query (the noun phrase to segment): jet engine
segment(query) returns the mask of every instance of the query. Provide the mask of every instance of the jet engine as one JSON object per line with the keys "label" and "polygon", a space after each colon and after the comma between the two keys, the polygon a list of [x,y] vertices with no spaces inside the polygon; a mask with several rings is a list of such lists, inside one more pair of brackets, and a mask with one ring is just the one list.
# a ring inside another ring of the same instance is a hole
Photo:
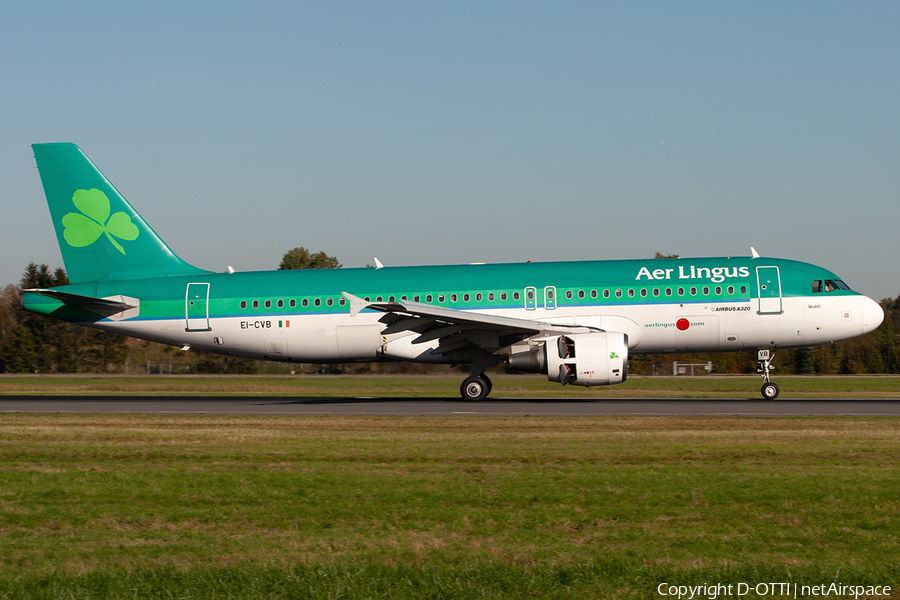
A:
{"label": "jet engine", "polygon": [[542,342],[526,352],[516,353],[509,356],[509,364],[512,369],[547,374],[549,380],[567,384],[588,386],[611,385],[624,382],[627,377],[626,367],[628,358],[628,338],[626,334],[618,332],[591,332],[557,336]]}

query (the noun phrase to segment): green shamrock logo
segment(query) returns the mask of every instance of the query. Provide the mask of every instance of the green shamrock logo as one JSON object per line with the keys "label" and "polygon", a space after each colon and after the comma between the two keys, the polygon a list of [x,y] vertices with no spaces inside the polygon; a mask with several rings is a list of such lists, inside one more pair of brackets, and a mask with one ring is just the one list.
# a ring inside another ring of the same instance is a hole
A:
{"label": "green shamrock logo", "polygon": [[110,203],[108,197],[101,191],[97,189],[81,189],[74,192],[72,199],[75,206],[82,214],[76,213],[67,213],[61,221],[65,228],[63,235],[68,244],[74,247],[83,247],[93,244],[104,233],[110,241],[122,254],[126,254],[123,248],[112,236],[129,241],[135,240],[139,234],[139,230],[136,225],[131,222],[131,218],[125,212],[117,212],[110,217]]}
{"label": "green shamrock logo", "polygon": [[620,357],[615,353],[616,352],[611,352],[610,355],[610,359],[616,359]]}

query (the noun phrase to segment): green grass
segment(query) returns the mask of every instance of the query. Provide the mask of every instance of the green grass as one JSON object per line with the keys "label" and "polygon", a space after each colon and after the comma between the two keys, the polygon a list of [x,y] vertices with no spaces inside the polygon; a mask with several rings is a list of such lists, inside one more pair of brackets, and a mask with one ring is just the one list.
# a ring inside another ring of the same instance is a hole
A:
{"label": "green grass", "polygon": [[5,414],[0,421],[0,598],[651,598],[658,583],[789,581],[883,585],[900,584],[900,419],[563,418],[439,418],[131,416]]}
{"label": "green grass", "polygon": [[[369,396],[382,397],[458,397],[460,384],[466,374],[426,376],[399,375],[395,376],[300,376],[95,376],[0,376],[0,395],[245,395],[327,397]],[[524,397],[588,399],[597,398],[661,398],[674,397],[713,398],[758,398],[762,380],[759,376],[633,377],[621,385],[586,389],[576,386],[560,386],[543,376],[491,374],[494,384],[493,398]],[[900,398],[900,376],[777,376],[773,379],[782,387],[781,398]]]}

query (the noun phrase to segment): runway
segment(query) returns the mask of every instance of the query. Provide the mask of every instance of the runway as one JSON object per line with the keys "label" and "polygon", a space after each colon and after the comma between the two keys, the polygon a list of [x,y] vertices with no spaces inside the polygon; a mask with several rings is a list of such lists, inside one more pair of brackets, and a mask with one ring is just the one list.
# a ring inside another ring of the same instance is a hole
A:
{"label": "runway", "polygon": [[403,398],[267,397],[127,396],[0,396],[0,413],[192,414],[197,415],[319,415],[419,416],[731,416],[758,417],[812,416],[827,417],[854,416],[900,416],[900,399],[814,399],[769,401],[758,399],[607,399],[577,400],[494,398],[476,403],[447,398]]}

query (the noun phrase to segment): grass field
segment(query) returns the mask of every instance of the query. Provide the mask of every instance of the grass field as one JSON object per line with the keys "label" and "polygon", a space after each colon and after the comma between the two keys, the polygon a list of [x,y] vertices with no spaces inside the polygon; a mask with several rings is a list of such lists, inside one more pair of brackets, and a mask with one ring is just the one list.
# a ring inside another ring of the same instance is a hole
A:
{"label": "grass field", "polygon": [[447,418],[128,416],[0,414],[0,598],[658,598],[657,585],[793,581],[805,584],[895,585],[900,584],[900,419],[594,418]]}
{"label": "grass field", "polygon": [[[465,374],[445,376],[359,376],[185,376],[98,376],[94,375],[72,376],[0,376],[0,395],[46,394],[61,395],[267,395],[329,397],[364,396],[387,397],[439,397],[458,398],[460,384]],[[543,376],[491,374],[494,384],[493,397],[590,398],[663,398],[670,397],[711,398],[758,398],[762,379],[757,376],[645,377],[631,377],[624,384],[608,387],[583,388],[552,383]],[[786,376],[773,379],[781,386],[783,398],[900,398],[900,376]]]}

